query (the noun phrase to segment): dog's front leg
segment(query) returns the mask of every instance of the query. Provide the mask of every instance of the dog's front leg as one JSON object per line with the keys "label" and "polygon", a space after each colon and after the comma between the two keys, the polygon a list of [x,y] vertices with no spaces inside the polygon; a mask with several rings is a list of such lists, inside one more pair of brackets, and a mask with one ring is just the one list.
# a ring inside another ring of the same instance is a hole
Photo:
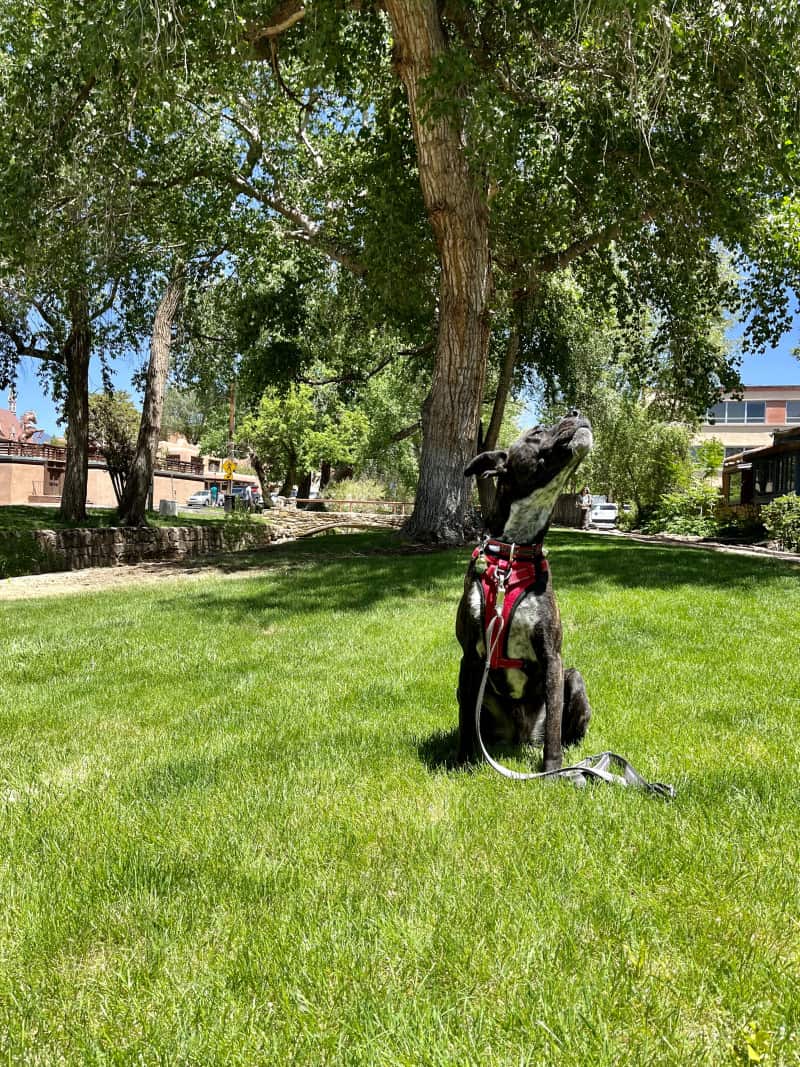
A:
{"label": "dog's front leg", "polygon": [[562,765],[562,753],[561,740],[564,688],[563,668],[560,653],[553,652],[548,656],[545,671],[545,693],[546,711],[543,762],[544,771],[559,770]]}
{"label": "dog's front leg", "polygon": [[459,705],[459,732],[457,760],[460,764],[471,762],[480,757],[480,752],[475,723],[477,698],[484,669],[484,661],[468,651],[461,658],[457,696]]}

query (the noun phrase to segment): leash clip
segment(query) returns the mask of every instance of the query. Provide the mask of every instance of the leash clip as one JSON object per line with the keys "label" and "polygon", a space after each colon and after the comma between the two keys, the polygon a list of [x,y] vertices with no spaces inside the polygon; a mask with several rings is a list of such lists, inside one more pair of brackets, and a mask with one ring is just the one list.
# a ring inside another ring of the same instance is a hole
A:
{"label": "leash clip", "polygon": [[497,578],[497,586],[495,607],[495,611],[498,617],[502,614],[502,609],[506,593],[506,582],[511,575],[512,567],[515,556],[516,548],[516,544],[512,543],[509,553],[507,564],[504,568],[502,565],[502,560],[498,561],[496,572]]}

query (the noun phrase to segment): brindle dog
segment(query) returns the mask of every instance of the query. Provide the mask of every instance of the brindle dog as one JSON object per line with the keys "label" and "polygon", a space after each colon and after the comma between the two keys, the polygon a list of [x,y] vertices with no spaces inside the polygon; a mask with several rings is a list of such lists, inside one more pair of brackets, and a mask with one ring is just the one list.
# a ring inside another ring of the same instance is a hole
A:
{"label": "brindle dog", "polygon": [[[505,742],[544,744],[544,771],[555,770],[562,766],[562,747],[584,738],[591,713],[583,679],[578,670],[563,670],[561,657],[562,627],[548,569],[541,568],[533,587],[516,603],[505,637],[507,657],[524,661],[521,668],[491,669],[482,706],[481,733]],[[563,487],[592,446],[592,431],[589,422],[574,410],[552,427],[534,427],[521,435],[507,451],[481,452],[467,467],[464,475],[497,478],[494,504],[484,520],[492,537],[509,545],[540,546],[546,536],[555,504]],[[459,716],[458,762],[468,762],[480,755],[475,723],[475,709],[486,658],[484,599],[477,560],[472,560],[466,574],[464,594],[458,609],[456,632],[463,651],[458,686]]]}

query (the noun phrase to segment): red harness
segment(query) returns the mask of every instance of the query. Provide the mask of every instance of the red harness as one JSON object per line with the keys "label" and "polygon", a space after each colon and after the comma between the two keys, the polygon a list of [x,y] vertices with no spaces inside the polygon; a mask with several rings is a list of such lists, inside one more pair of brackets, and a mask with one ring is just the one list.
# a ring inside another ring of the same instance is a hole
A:
{"label": "red harness", "polygon": [[498,617],[497,606],[500,602],[500,633],[497,639],[490,642],[491,668],[521,668],[524,660],[508,658],[504,655],[513,612],[520,599],[539,581],[545,581],[549,569],[541,544],[517,546],[491,539],[481,546],[476,547],[472,555],[476,574],[480,579],[484,609],[484,621],[485,633],[489,633],[490,624]]}

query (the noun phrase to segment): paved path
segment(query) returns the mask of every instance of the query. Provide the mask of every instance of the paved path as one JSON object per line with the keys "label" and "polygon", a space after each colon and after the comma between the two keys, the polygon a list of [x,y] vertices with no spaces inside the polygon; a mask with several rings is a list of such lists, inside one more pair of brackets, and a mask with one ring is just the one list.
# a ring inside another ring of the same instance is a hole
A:
{"label": "paved path", "polygon": [[795,565],[800,565],[800,554],[794,554],[759,546],[731,544],[665,535],[647,535],[616,530],[593,530],[587,531],[575,531],[588,533],[595,536],[620,538],[642,543],[702,550],[777,560]]}

